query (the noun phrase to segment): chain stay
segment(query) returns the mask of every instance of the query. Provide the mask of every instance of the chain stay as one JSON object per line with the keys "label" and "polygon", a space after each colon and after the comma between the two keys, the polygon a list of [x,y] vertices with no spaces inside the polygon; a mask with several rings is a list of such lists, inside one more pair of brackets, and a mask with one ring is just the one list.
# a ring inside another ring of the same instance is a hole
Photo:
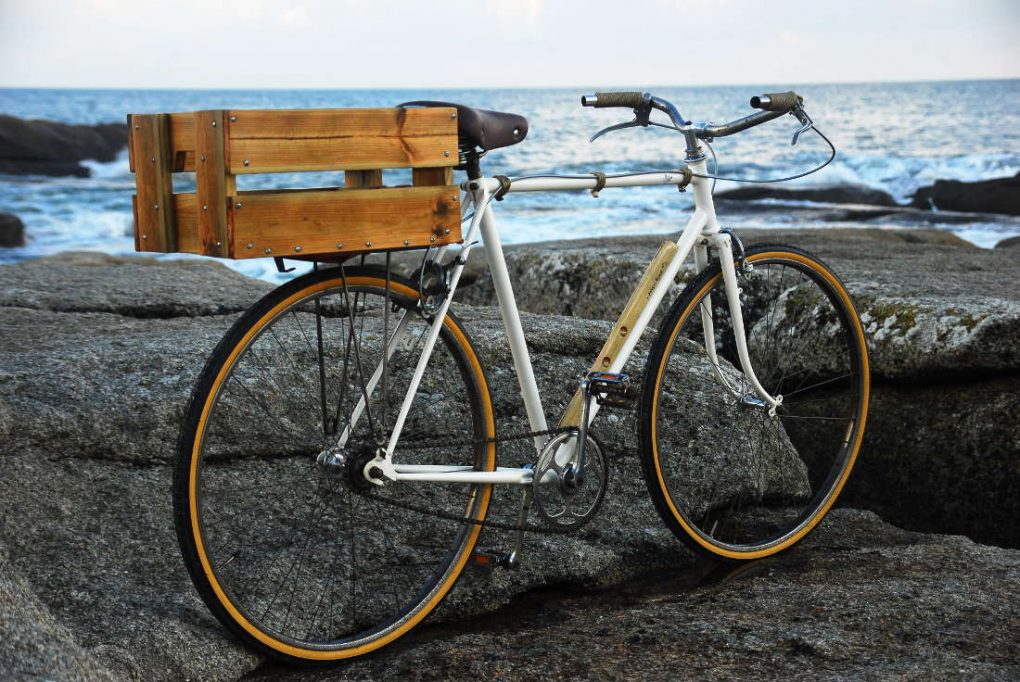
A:
{"label": "chain stay", "polygon": [[[577,529],[564,529],[547,525],[521,524],[471,519],[451,513],[432,509],[376,494],[375,490],[364,491],[351,487],[350,490],[362,496],[387,505],[458,523],[500,530],[550,534],[571,534]],[[516,433],[480,439],[446,440],[438,438],[419,438],[411,437],[402,438],[400,442],[413,443],[427,449],[469,445],[493,444],[515,440],[529,439],[541,436],[550,436],[568,432],[577,432],[576,427],[556,427],[545,430]],[[429,441],[436,441],[430,446]]]}

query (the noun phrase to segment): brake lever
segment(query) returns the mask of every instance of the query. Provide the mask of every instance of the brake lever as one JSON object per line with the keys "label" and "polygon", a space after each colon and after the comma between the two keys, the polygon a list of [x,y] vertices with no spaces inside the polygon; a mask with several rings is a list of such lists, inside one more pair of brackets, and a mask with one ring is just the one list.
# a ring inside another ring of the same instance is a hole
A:
{"label": "brake lever", "polygon": [[637,119],[632,121],[615,124],[605,128],[599,131],[588,140],[590,144],[602,136],[608,133],[619,130],[632,127],[636,127],[640,125]]}
{"label": "brake lever", "polygon": [[802,126],[799,130],[795,132],[792,138],[791,146],[795,146],[797,144],[799,136],[803,133],[813,128],[813,121],[803,109],[802,107],[796,106],[789,112],[798,119]]}
{"label": "brake lever", "polygon": [[[601,130],[594,135],[589,140],[590,144],[602,136],[608,133],[632,127],[647,127],[650,123],[651,105],[646,103],[644,106],[634,109],[635,118],[631,121],[615,124]],[[646,94],[646,100],[648,99]]]}

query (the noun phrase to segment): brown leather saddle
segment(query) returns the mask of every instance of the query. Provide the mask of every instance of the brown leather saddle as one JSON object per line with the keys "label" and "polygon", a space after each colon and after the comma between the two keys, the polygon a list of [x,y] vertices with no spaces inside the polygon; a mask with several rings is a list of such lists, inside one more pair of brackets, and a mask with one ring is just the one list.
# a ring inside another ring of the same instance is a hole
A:
{"label": "brown leather saddle", "polygon": [[511,113],[498,112],[470,107],[454,103],[437,101],[413,101],[397,105],[401,107],[419,106],[424,107],[452,107],[457,109],[459,145],[463,149],[472,150],[478,147],[486,151],[512,145],[522,141],[528,133],[528,120],[523,116]]}

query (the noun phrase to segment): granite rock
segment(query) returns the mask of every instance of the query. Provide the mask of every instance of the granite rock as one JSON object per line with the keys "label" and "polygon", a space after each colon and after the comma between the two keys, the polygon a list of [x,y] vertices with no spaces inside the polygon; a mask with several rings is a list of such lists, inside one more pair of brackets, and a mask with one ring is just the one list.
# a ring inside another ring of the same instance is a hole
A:
{"label": "granite rock", "polygon": [[127,143],[127,125],[122,123],[112,123],[93,125],[75,125],[43,120],[27,120],[8,115],[0,115],[0,173],[23,175],[73,176],[89,177],[89,169],[79,163],[83,160],[90,159],[102,162],[112,162]]}
{"label": "granite rock", "polygon": [[24,224],[16,215],[8,213],[0,212],[0,248],[8,248],[24,246],[26,242]]}

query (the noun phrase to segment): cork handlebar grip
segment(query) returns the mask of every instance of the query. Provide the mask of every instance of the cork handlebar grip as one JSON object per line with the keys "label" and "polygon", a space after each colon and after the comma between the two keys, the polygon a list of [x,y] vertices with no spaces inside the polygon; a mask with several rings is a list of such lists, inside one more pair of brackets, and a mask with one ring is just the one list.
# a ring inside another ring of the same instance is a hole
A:
{"label": "cork handlebar grip", "polygon": [[619,107],[634,108],[638,108],[644,105],[645,101],[645,97],[643,93],[637,92],[598,92],[593,96],[582,96],[582,106],[588,106],[598,108]]}
{"label": "cork handlebar grip", "polygon": [[789,91],[784,93],[774,93],[751,97],[750,103],[751,107],[768,111],[789,111],[803,102],[803,98],[793,91]]}

